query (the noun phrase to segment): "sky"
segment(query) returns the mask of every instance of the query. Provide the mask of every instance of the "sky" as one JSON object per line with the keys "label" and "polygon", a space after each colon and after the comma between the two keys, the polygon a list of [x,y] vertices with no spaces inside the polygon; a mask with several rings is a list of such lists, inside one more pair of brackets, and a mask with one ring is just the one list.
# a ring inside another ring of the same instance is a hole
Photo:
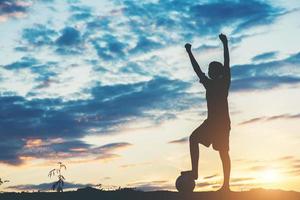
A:
{"label": "sky", "polygon": [[[11,181],[0,186],[0,191],[19,191],[48,190],[56,179],[47,177],[49,171],[57,166],[57,162],[63,162],[68,168],[62,172],[66,178],[66,188],[72,189],[100,184],[107,189],[119,187],[134,187],[145,191],[158,189],[175,190],[174,182],[181,171],[190,169],[188,138],[194,129],[199,126],[206,117],[205,90],[194,73],[184,47],[184,43],[191,42],[194,54],[205,73],[210,62],[215,60],[223,62],[223,50],[217,34],[223,33],[228,35],[231,62],[232,82],[228,99],[231,119],[230,152],[232,162],[231,185],[233,191],[241,191],[253,188],[267,188],[300,191],[300,137],[299,133],[300,111],[299,103],[300,95],[300,53],[299,46],[300,24],[300,2],[296,0],[277,0],[273,1],[253,0],[244,1],[192,0],[127,0],[65,0],[0,0],[0,159],[1,179]],[[217,151],[200,146],[199,178],[196,183],[196,191],[216,190],[222,183],[222,168]]]}

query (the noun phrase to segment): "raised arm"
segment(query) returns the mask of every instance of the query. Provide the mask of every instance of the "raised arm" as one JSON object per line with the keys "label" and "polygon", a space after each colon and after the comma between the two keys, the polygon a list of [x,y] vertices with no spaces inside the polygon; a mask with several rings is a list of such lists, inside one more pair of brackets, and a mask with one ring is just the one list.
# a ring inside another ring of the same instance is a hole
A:
{"label": "raised arm", "polygon": [[229,82],[230,84],[231,77],[230,66],[230,62],[228,46],[228,41],[226,35],[222,34],[220,34],[219,37],[223,44],[224,50],[224,78],[226,78]]}
{"label": "raised arm", "polygon": [[194,70],[199,78],[201,82],[205,79],[207,78],[203,72],[202,71],[196,60],[193,55],[191,49],[191,44],[187,43],[185,46],[186,50],[188,54],[192,65]]}

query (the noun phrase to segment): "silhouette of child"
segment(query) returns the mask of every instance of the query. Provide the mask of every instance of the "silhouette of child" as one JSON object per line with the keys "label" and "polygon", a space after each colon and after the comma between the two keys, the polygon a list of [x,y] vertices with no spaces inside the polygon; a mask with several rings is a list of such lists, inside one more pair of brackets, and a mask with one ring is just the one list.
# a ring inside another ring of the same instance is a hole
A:
{"label": "silhouette of child", "polygon": [[224,179],[223,185],[220,190],[230,190],[229,187],[230,170],[231,166],[229,154],[230,116],[229,115],[228,102],[227,100],[231,79],[229,60],[228,41],[226,35],[220,34],[219,37],[223,44],[224,50],[224,66],[219,62],[214,61],[209,64],[209,70],[208,74],[209,78],[202,72],[198,64],[191,51],[191,44],[187,43],[185,47],[191,61],[193,68],[206,90],[206,96],[208,113],[207,118],[199,127],[194,130],[189,139],[191,160],[192,164],[192,171],[183,171],[182,174],[191,176],[196,180],[198,177],[199,143],[207,147],[209,147],[212,143],[213,149],[218,150],[222,162]]}

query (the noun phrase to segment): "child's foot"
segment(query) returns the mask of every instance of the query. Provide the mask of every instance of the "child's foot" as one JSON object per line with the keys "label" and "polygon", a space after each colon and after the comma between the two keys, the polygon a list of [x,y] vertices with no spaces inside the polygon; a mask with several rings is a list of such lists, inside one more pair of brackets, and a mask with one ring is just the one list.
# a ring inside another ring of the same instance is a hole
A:
{"label": "child's foot", "polygon": [[230,188],[227,184],[226,186],[224,185],[218,190],[216,191],[219,192],[226,192],[224,193],[228,192],[231,192]]}
{"label": "child's foot", "polygon": [[193,172],[192,170],[190,171],[183,171],[182,170],[181,175],[185,175],[190,176],[195,180],[199,179],[198,178],[198,173],[197,172]]}

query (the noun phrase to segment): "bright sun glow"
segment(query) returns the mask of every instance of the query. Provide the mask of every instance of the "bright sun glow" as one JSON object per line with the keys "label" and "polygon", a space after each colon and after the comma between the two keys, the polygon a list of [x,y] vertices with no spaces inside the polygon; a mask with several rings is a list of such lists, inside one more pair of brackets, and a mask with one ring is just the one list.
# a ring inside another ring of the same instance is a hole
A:
{"label": "bright sun glow", "polygon": [[276,170],[270,169],[268,170],[266,170],[262,172],[261,177],[262,181],[265,182],[271,183],[276,182],[278,182],[279,178],[279,174]]}

